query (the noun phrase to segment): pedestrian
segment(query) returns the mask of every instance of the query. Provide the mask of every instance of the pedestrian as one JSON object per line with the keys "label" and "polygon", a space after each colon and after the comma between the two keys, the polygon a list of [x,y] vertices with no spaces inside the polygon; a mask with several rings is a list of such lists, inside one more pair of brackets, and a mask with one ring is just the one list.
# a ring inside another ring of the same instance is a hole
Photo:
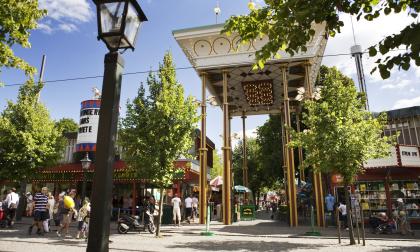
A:
{"label": "pedestrian", "polygon": [[274,200],[271,204],[272,213],[271,215],[271,219],[275,219],[277,210],[277,202]]}
{"label": "pedestrian", "polygon": [[11,227],[14,225],[14,220],[16,215],[16,211],[19,203],[19,196],[16,192],[16,188],[11,188],[11,189],[7,195],[6,197],[5,204],[7,208],[7,224],[10,228]]}
{"label": "pedestrian", "polygon": [[[80,209],[78,213],[77,219],[78,223],[78,231],[76,237],[76,239],[82,239],[80,238],[86,239],[87,227],[88,222],[86,222],[88,216],[90,211],[90,203],[88,198],[86,197],[83,203],[83,205]],[[80,236],[81,234],[82,236],[82,237]]]}
{"label": "pedestrian", "polygon": [[188,197],[184,200],[185,204],[185,212],[186,218],[185,218],[188,223],[190,224],[190,220],[192,213],[192,199],[190,195],[188,195]]}
{"label": "pedestrian", "polygon": [[59,200],[56,200],[53,211],[53,215],[55,226],[60,227],[61,221],[62,221],[62,217],[63,215],[61,213],[64,206],[63,198],[65,194],[64,192],[63,192],[59,194],[58,199]]}
{"label": "pedestrian", "polygon": [[51,231],[50,230],[50,221],[54,220],[53,219],[53,213],[54,209],[55,201],[54,197],[53,197],[51,192],[48,192],[48,206],[47,204],[48,212],[48,219],[44,221],[43,226],[44,224],[44,230],[47,232]]}
{"label": "pedestrian", "polygon": [[345,227],[347,231],[349,228],[348,229],[347,216],[347,209],[345,204],[343,203],[345,202],[340,202],[338,208],[339,213],[339,217],[340,223],[341,221],[343,223],[343,227]]}
{"label": "pedestrian", "polygon": [[32,192],[27,192],[26,195],[27,204],[26,209],[26,216],[29,217],[32,215],[33,209],[33,197],[31,193]]}
{"label": "pedestrian", "polygon": [[[74,214],[77,214],[77,210],[74,207],[70,208],[64,204],[64,199],[63,201],[61,210],[62,218],[62,222],[59,229],[56,233],[58,237],[61,237],[64,232],[64,237],[67,237],[68,235],[69,225],[70,225]],[[76,191],[77,190],[73,189],[69,192],[68,196],[72,198],[74,201],[74,199],[76,195]]]}
{"label": "pedestrian", "polygon": [[36,226],[37,228],[37,232],[35,232],[39,235],[43,235],[47,230],[43,229],[43,222],[49,218],[48,209],[48,188],[46,187],[42,187],[41,192],[37,192],[34,196],[33,198],[34,202],[34,211],[33,215],[34,217],[34,221],[32,225],[28,228],[28,234],[31,235],[32,233],[33,227]]}
{"label": "pedestrian", "polygon": [[[173,197],[171,201],[173,208],[173,217],[174,225],[179,227],[180,226],[181,218],[181,209],[180,211],[181,205],[181,199],[179,198],[177,193],[175,193],[174,198]],[[178,223],[177,221],[178,219]]]}
{"label": "pedestrian", "polygon": [[129,206],[130,206],[129,198],[125,196],[123,199],[123,206],[122,204],[123,212],[129,214],[130,214]]}
{"label": "pedestrian", "polygon": [[407,215],[407,211],[406,207],[402,198],[398,198],[397,201],[398,221],[398,223],[399,231],[401,235],[405,235],[408,233],[409,233],[414,236],[414,232],[411,228],[411,226],[408,220]]}
{"label": "pedestrian", "polygon": [[192,209],[193,213],[192,214],[192,219],[194,223],[196,216],[197,218],[198,204],[198,199],[195,194],[192,199]]}

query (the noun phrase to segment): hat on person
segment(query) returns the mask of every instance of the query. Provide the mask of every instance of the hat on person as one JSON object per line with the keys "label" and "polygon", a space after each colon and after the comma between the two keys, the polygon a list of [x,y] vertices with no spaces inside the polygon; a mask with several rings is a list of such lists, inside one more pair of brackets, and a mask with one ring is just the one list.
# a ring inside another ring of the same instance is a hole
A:
{"label": "hat on person", "polygon": [[397,202],[403,203],[403,199],[401,198],[399,198],[398,197]]}

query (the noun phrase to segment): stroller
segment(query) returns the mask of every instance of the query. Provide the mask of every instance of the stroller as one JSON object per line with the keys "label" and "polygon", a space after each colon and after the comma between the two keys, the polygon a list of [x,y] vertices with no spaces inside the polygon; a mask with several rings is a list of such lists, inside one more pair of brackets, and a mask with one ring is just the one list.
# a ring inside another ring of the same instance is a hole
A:
{"label": "stroller", "polygon": [[383,214],[382,217],[373,215],[369,219],[369,223],[373,234],[391,234],[395,232],[396,226],[395,220],[391,219],[387,219],[386,214]]}
{"label": "stroller", "polygon": [[1,201],[0,203],[0,228],[5,228],[7,225],[7,217],[6,210],[5,212],[3,205],[4,205]]}

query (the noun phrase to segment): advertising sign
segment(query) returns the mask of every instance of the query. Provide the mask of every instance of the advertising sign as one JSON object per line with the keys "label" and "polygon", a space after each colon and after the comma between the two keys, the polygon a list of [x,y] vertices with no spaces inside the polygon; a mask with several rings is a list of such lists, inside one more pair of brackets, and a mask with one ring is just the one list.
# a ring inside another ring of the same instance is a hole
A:
{"label": "advertising sign", "polygon": [[91,151],[96,151],[97,131],[98,131],[99,115],[101,100],[97,99],[95,100],[87,100],[82,102],[81,105],[79,126],[77,139],[77,143],[76,148],[78,152]]}

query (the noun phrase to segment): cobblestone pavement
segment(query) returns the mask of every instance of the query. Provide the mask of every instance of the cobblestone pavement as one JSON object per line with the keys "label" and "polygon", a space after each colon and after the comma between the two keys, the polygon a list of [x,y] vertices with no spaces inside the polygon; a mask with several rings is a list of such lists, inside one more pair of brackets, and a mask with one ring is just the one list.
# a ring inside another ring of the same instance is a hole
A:
{"label": "cobblestone pavement", "polygon": [[[266,252],[277,251],[356,251],[387,251],[391,252],[420,251],[420,237],[417,231],[416,236],[384,235],[369,235],[365,246],[360,245],[350,246],[347,238],[343,238],[341,246],[336,237],[336,229],[328,228],[320,230],[324,234],[320,237],[308,237],[303,234],[311,229],[307,227],[290,228],[278,222],[265,219],[235,223],[231,226],[225,226],[213,221],[210,227],[215,236],[208,237],[199,235],[205,226],[197,224],[185,224],[180,227],[162,226],[162,238],[156,238],[152,235],[144,232],[140,233],[131,233],[124,235],[116,234],[115,223],[112,224],[110,250],[118,252],[145,251],[145,252],[176,251],[260,251]],[[29,220],[26,220],[22,223],[18,224],[12,230],[0,229],[0,252],[18,251],[27,252],[49,252],[86,251],[86,242],[72,238],[58,238],[54,232],[41,236],[34,234],[30,236],[26,234]],[[72,227],[71,232],[74,236],[76,227]]]}

